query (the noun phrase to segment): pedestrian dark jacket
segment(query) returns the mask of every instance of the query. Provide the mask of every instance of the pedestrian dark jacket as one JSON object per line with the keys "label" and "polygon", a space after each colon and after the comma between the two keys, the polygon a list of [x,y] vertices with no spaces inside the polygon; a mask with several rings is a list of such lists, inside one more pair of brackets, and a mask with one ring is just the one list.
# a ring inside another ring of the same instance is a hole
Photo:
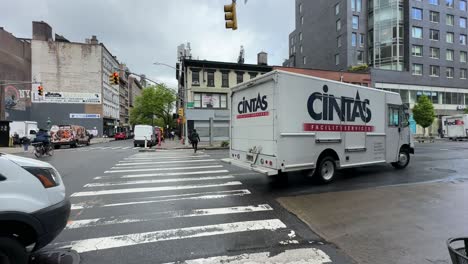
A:
{"label": "pedestrian dark jacket", "polygon": [[48,132],[43,131],[39,131],[36,135],[36,139],[35,137],[34,142],[50,143],[49,142],[49,140],[50,136],[46,133]]}
{"label": "pedestrian dark jacket", "polygon": [[200,140],[199,134],[196,132],[192,132],[191,136],[190,137],[190,141],[195,142],[199,142]]}

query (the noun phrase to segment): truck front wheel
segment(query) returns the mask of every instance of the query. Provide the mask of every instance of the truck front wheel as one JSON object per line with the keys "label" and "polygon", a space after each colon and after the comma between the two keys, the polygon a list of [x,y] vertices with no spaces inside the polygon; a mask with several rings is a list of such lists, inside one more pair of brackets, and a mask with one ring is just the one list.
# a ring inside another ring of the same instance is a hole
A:
{"label": "truck front wheel", "polygon": [[326,156],[320,160],[318,165],[314,172],[315,175],[314,175],[317,180],[322,183],[328,183],[332,182],[335,178],[336,172],[336,164],[335,159],[329,156]]}
{"label": "truck front wheel", "polygon": [[408,149],[404,148],[405,149],[401,149],[399,154],[398,161],[393,163],[392,164],[393,167],[397,169],[403,169],[407,167],[410,161],[410,154]]}

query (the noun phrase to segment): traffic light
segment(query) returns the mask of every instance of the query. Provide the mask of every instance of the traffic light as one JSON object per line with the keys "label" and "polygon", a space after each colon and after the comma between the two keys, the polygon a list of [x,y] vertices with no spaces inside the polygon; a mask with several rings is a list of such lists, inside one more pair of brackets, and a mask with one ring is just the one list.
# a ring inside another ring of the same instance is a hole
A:
{"label": "traffic light", "polygon": [[236,8],[236,4],[235,0],[233,0],[232,4],[228,5],[224,5],[225,18],[226,22],[225,26],[228,30],[230,28],[233,30],[237,30],[237,25]]}
{"label": "traffic light", "polygon": [[43,94],[43,89],[42,85],[39,85],[37,89],[38,89],[38,94],[39,96],[43,96],[44,92]]}
{"label": "traffic light", "polygon": [[184,109],[183,108],[179,108],[178,111],[178,113],[179,117],[183,117],[184,115]]}
{"label": "traffic light", "polygon": [[109,83],[112,85],[118,85],[119,83],[119,74],[116,72],[115,72],[109,76]]}

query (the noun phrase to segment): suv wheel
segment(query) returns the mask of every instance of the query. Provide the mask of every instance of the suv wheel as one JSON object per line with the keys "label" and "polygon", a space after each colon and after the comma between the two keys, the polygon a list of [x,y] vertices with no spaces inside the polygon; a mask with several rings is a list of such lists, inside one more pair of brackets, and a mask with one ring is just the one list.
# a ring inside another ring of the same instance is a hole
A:
{"label": "suv wheel", "polygon": [[28,255],[24,246],[17,240],[13,238],[7,237],[0,237],[0,263],[5,264],[28,264]]}

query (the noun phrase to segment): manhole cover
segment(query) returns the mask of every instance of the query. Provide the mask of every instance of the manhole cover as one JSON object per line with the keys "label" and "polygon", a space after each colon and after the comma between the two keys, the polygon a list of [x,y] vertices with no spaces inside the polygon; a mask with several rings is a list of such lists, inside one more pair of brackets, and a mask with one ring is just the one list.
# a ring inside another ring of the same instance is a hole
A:
{"label": "manhole cover", "polygon": [[80,259],[79,254],[73,250],[63,249],[61,250],[47,250],[35,252],[31,258],[30,264],[80,264]]}
{"label": "manhole cover", "polygon": [[437,168],[429,168],[429,170],[441,172],[450,173],[456,173],[456,171],[454,170],[449,169]]}

